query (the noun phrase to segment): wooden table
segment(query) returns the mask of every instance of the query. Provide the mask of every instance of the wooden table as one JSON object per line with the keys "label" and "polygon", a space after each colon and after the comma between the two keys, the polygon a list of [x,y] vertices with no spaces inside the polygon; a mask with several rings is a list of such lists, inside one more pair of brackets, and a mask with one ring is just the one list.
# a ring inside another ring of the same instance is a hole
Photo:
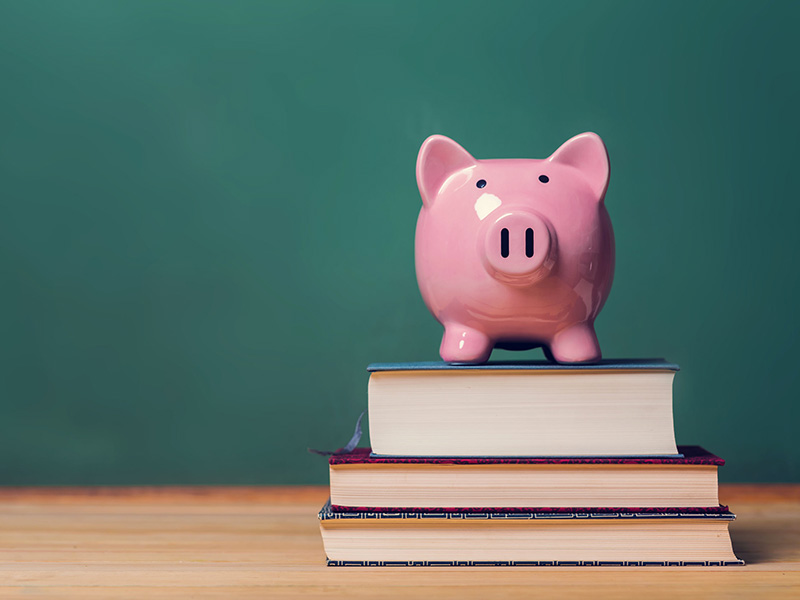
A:
{"label": "wooden table", "polygon": [[460,598],[622,597],[671,598],[687,596],[733,598],[776,597],[800,599],[800,486],[755,486],[731,485],[721,487],[721,498],[739,516],[731,529],[735,552],[748,566],[719,568],[610,567],[544,568],[326,568],[316,514],[328,494],[324,487],[231,488],[0,488],[0,597],[159,598],[254,597],[267,598]]}

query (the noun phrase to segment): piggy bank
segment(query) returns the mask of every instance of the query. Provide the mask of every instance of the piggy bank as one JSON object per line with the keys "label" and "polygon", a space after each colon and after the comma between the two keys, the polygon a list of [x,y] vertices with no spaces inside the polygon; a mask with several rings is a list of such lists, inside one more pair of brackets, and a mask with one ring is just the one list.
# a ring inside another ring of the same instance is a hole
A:
{"label": "piggy bank", "polygon": [[542,347],[548,359],[561,363],[590,363],[602,358],[593,323],[610,291],[615,267],[613,229],[603,201],[611,172],[606,148],[599,135],[585,132],[565,142],[548,158],[540,160],[526,159],[477,160],[453,140],[441,135],[430,136],[421,146],[415,171],[423,203],[417,223],[415,247],[417,278],[422,297],[430,311],[445,328],[439,353],[444,361],[456,363],[481,363],[487,361],[494,347],[520,350]]}

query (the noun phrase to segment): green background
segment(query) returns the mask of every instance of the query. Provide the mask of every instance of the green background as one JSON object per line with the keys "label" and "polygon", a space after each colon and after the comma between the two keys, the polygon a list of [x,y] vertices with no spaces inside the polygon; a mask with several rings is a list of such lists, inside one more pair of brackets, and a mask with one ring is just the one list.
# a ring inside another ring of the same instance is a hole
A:
{"label": "green background", "polygon": [[546,157],[568,137],[592,129],[609,147],[613,174],[606,202],[616,230],[617,268],[613,291],[596,324],[606,357],[665,357],[682,365],[675,384],[675,420],[679,443],[699,443],[728,459],[722,481],[799,481],[800,474],[798,225],[798,3],[682,2],[23,2],[0,3],[0,268],[2,272],[0,386],[0,484],[325,483],[327,463],[305,450],[345,444],[365,403],[368,362],[436,359],[441,330],[419,298],[413,266],[414,227],[420,204],[413,173],[417,149],[430,133],[447,133],[480,158]]}

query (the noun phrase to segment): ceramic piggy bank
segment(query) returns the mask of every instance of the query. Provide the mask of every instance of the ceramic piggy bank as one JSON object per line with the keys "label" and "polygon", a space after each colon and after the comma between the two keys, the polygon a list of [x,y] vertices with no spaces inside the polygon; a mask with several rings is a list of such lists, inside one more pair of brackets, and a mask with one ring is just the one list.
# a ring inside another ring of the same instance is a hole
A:
{"label": "ceramic piggy bank", "polygon": [[416,271],[421,294],[428,308],[445,329],[439,353],[444,361],[459,363],[485,363],[494,346],[507,349],[543,348],[547,357],[561,363],[585,363],[600,360],[601,354],[593,324],[609,293],[614,272],[614,242],[611,222],[603,202],[610,170],[606,147],[598,135],[586,132],[567,141],[548,158],[541,160],[514,159],[477,160],[452,139],[437,134],[424,141],[417,159],[416,176],[423,203],[416,229]]}

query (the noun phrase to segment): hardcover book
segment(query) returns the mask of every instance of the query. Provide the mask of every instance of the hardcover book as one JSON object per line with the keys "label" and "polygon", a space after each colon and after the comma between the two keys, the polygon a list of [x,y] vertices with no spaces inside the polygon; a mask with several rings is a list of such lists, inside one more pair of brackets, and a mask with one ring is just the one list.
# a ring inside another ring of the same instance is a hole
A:
{"label": "hardcover book", "polygon": [[682,457],[642,458],[460,458],[384,457],[372,455],[369,448],[358,448],[347,454],[331,456],[329,460],[332,510],[388,510],[399,507],[423,507],[427,510],[457,510],[469,507],[485,507],[489,510],[514,510],[573,507],[601,511],[611,507],[634,507],[638,510],[661,509],[669,511],[673,509],[719,511],[717,469],[725,461],[697,446],[679,446]]}
{"label": "hardcover book", "polygon": [[597,512],[407,512],[334,512],[327,503],[318,516],[329,566],[592,566],[611,565],[716,566],[745,564],[733,554],[727,525],[736,517],[728,511],[709,513]]}
{"label": "hardcover book", "polygon": [[498,363],[459,366],[440,362],[375,364],[369,366],[370,377],[368,390],[370,433],[373,452],[380,456],[572,457],[601,456],[678,456],[673,427],[672,402],[672,382],[678,366],[656,358],[652,360],[607,360],[591,365],[561,365],[544,362]]}

